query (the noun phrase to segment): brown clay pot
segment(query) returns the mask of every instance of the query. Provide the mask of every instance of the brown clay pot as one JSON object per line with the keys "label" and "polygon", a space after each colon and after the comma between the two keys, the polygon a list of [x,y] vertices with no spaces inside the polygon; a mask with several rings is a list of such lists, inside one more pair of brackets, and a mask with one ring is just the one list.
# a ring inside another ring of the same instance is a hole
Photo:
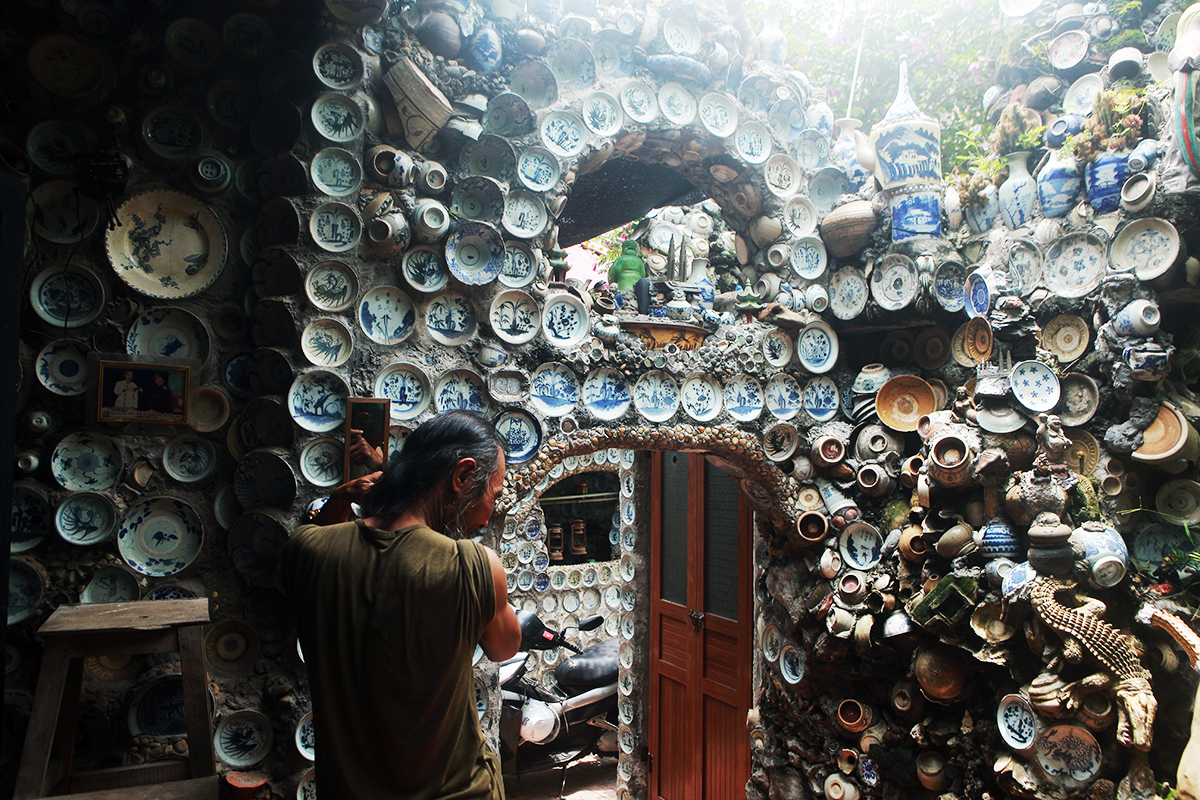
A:
{"label": "brown clay pot", "polygon": [[957,651],[945,645],[936,645],[919,649],[914,658],[912,672],[925,694],[934,700],[949,701],[958,697],[963,691],[968,674],[968,668]]}
{"label": "brown clay pot", "polygon": [[867,246],[870,234],[877,222],[876,214],[869,200],[856,200],[842,205],[829,212],[820,225],[821,237],[831,253],[840,258],[850,257],[858,254]]}

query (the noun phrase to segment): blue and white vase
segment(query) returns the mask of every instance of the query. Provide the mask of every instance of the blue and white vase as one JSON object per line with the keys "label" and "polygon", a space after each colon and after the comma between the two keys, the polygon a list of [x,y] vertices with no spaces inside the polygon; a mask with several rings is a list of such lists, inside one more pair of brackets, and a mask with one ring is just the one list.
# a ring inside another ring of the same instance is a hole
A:
{"label": "blue and white vase", "polygon": [[1077,160],[1056,150],[1038,175],[1037,182],[1038,197],[1043,215],[1049,218],[1065,216],[1074,206],[1083,180]]}
{"label": "blue and white vase", "polygon": [[1100,154],[1087,168],[1085,175],[1089,201],[1096,213],[1105,213],[1116,211],[1120,204],[1120,191],[1129,174],[1128,160],[1130,152],[1123,149],[1119,151],[1106,151]]}
{"label": "blue and white vase", "polygon": [[1126,574],[1128,562],[1128,551],[1125,541],[1115,529],[1105,523],[1088,521],[1071,533],[1071,543],[1083,546],[1091,575],[1089,581],[1095,588],[1110,588],[1119,584]]}
{"label": "blue and white vase", "polygon": [[832,137],[834,130],[835,119],[833,110],[828,104],[823,92],[818,91],[807,108],[805,114],[805,120],[808,128],[819,130],[827,136]]}
{"label": "blue and white vase", "polygon": [[986,203],[982,206],[963,207],[963,215],[971,232],[976,235],[984,233],[993,228],[1000,216],[1000,209],[997,197],[997,191],[994,185],[989,185],[984,193],[987,198]]}
{"label": "blue and white vase", "polygon": [[861,127],[862,122],[856,119],[845,118],[836,120],[840,135],[831,150],[831,156],[835,164],[841,167],[845,173],[849,182],[851,191],[857,193],[871,177],[871,172],[860,163],[857,154],[858,146],[856,142],[855,132]]}
{"label": "blue and white vase", "polygon": [[990,559],[1005,558],[1015,561],[1022,561],[1025,557],[1025,553],[1020,541],[1009,523],[1001,517],[993,517],[977,534],[981,552]]}
{"label": "blue and white vase", "polygon": [[896,97],[883,120],[872,128],[871,139],[877,156],[876,175],[885,191],[908,185],[924,183],[941,185],[940,123],[919,110],[908,92],[907,58],[901,56],[899,68],[899,83]]}
{"label": "blue and white vase", "polygon": [[1024,226],[1032,221],[1036,207],[1037,194],[1035,180],[1029,175],[1027,163],[1029,153],[1022,151],[1008,154],[1009,178],[999,187],[999,199],[1002,220],[1007,228],[1014,229]]}
{"label": "blue and white vase", "polygon": [[941,237],[941,208],[939,192],[930,186],[920,186],[888,192],[889,205],[892,219],[892,241],[897,242],[916,236]]}
{"label": "blue and white vase", "polygon": [[1160,142],[1155,139],[1142,139],[1131,152],[1128,161],[1130,173],[1143,172],[1150,168],[1161,152]]}

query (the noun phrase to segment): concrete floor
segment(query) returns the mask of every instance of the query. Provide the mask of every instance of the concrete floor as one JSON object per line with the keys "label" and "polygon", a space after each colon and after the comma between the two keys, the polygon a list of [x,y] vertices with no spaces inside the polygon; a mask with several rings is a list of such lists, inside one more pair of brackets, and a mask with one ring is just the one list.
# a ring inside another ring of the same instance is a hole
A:
{"label": "concrete floor", "polygon": [[[591,756],[569,767],[566,774],[566,783],[562,796],[565,800],[615,800],[617,779],[615,758],[599,759],[595,756]],[[505,777],[506,800],[557,800],[562,778],[561,770],[553,770],[526,775],[519,778]]]}

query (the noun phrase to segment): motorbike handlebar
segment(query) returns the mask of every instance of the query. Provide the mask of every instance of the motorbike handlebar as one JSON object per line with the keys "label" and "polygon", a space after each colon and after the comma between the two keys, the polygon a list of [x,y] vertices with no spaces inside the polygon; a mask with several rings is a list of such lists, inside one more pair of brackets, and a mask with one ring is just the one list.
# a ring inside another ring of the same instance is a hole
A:
{"label": "motorbike handlebar", "polygon": [[582,652],[580,648],[573,644],[565,640],[560,642],[560,645],[568,649],[574,653],[578,654]]}

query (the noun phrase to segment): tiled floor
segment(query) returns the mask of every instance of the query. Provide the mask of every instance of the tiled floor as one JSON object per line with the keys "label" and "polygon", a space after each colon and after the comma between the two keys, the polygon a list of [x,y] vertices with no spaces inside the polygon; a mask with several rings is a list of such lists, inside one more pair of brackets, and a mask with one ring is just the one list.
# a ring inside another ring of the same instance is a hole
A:
{"label": "tiled floor", "polygon": [[[566,776],[566,783],[562,796],[566,800],[616,800],[616,760],[611,758],[602,759],[592,756],[569,767]],[[561,770],[553,770],[527,775],[518,778],[506,777],[505,782],[507,800],[557,800],[562,778]]]}

